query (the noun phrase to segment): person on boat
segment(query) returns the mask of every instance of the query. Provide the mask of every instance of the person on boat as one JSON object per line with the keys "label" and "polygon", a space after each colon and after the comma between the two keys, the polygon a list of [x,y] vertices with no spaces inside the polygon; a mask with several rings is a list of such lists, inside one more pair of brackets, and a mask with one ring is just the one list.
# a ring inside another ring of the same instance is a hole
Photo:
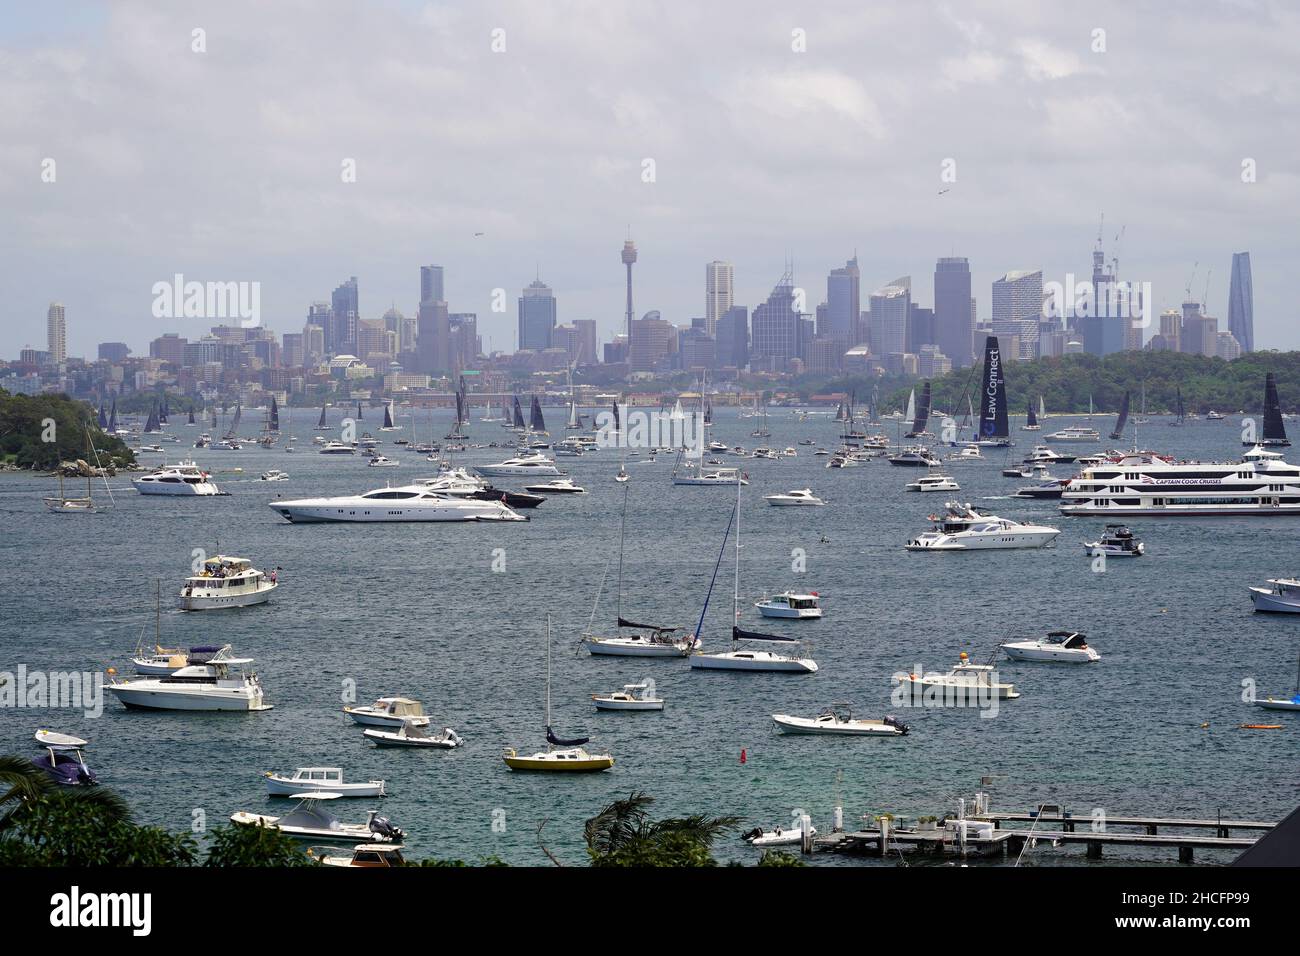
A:
{"label": "person on boat", "polygon": [[274,584],[277,582],[277,569],[273,569],[270,571],[269,578],[271,583]]}

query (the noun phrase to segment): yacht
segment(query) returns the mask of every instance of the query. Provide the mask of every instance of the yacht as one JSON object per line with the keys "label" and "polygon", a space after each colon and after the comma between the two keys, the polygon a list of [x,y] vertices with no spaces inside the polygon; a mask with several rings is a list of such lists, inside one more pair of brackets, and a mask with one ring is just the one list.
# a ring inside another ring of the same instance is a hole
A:
{"label": "yacht", "polygon": [[993,665],[979,665],[971,663],[966,652],[961,652],[958,664],[947,673],[927,672],[894,675],[894,680],[900,687],[909,689],[914,701],[933,701],[948,705],[962,706],[975,704],[995,697],[999,700],[1017,699],[1020,695],[1012,684],[998,682]]}
{"label": "yacht", "polygon": [[627,622],[620,618],[618,627],[632,629],[630,634],[618,633],[614,636],[606,637],[589,634],[583,638],[583,642],[592,656],[667,657],[688,657],[700,644],[692,637],[675,637],[676,628],[645,627]]}
{"label": "yacht", "polygon": [[909,726],[888,715],[884,719],[854,718],[851,709],[843,704],[824,709],[817,717],[810,718],[779,714],[771,715],[779,732],[786,734],[859,736],[885,736],[894,737],[907,735]]}
{"label": "yacht", "polygon": [[233,675],[230,669],[254,663],[251,658],[236,658],[230,655],[231,647],[227,645],[204,663],[190,663],[164,676],[147,676],[114,680],[106,686],[127,708],[161,710],[230,711],[259,711],[272,709],[272,705],[265,702],[260,679],[252,672],[243,670]]}
{"label": "yacht", "polygon": [[439,493],[419,484],[380,488],[359,495],[271,501],[268,505],[288,521],[296,523],[345,522],[382,523],[449,521],[527,521],[528,517],[520,515],[501,501],[461,497]]}
{"label": "yacht", "polygon": [[1277,613],[1300,613],[1300,579],[1268,579],[1269,588],[1249,587],[1255,611]]}
{"label": "yacht", "polygon": [[1135,557],[1144,555],[1144,545],[1127,526],[1120,524],[1107,524],[1099,541],[1084,542],[1086,554],[1090,557],[1104,556],[1108,558],[1115,557]]}
{"label": "yacht", "polygon": [[1069,486],[1071,479],[1061,478],[1056,478],[1050,475],[1044,474],[1039,482],[1035,484],[1018,488],[1013,497],[1036,499],[1058,499],[1062,497],[1065,488]]}
{"label": "yacht", "polygon": [[762,616],[772,618],[805,619],[820,618],[824,615],[819,605],[819,594],[815,592],[803,593],[785,592],[765,599],[754,604]]}
{"label": "yacht", "polygon": [[1054,631],[1039,639],[1027,639],[1006,643],[1001,646],[1008,657],[1015,660],[1042,662],[1079,663],[1092,663],[1100,660],[1100,654],[1088,645],[1085,634],[1069,631]]}
{"label": "yacht", "polygon": [[552,461],[541,454],[523,454],[495,464],[479,466],[474,469],[479,475],[490,477],[534,476],[554,477],[562,474]]}
{"label": "yacht", "polygon": [[1131,515],[1195,516],[1300,515],[1300,467],[1283,461],[1282,456],[1256,445],[1236,463],[1177,462],[1150,452],[1132,452],[1115,461],[1085,468],[1080,476],[1072,479],[1059,507],[1062,515],[1119,517]]}
{"label": "yacht", "polygon": [[367,466],[371,468],[382,467],[398,467],[401,463],[396,460],[390,459],[383,455],[376,455],[368,461]]}
{"label": "yacht", "polygon": [[910,492],[929,492],[960,491],[960,484],[951,476],[936,474],[928,474],[906,484],[904,490]]}
{"label": "yacht", "polygon": [[1214,410],[1210,410],[1206,416],[1206,420],[1220,421],[1225,419],[1224,415]]}
{"label": "yacht", "polygon": [[792,490],[784,494],[772,494],[763,497],[772,506],[786,507],[793,506],[824,506],[826,501],[812,494],[811,489]]}
{"label": "yacht", "polygon": [[1101,438],[1100,433],[1094,428],[1083,426],[1068,426],[1045,437],[1050,441],[1061,443],[1080,443],[1099,442]]}
{"label": "yacht", "polygon": [[585,488],[574,484],[572,480],[567,478],[556,478],[549,482],[537,484],[525,485],[524,490],[530,493],[571,494],[586,494]]}
{"label": "yacht", "polygon": [[984,460],[980,448],[976,445],[967,445],[962,447],[958,450],[946,456],[945,461],[950,463],[955,462],[963,462],[980,461]]}
{"label": "yacht", "polygon": [[271,469],[261,475],[259,480],[266,481],[283,481],[289,479],[289,475],[281,470],[275,469]]}
{"label": "yacht", "polygon": [[338,793],[345,797],[385,797],[385,780],[371,780],[363,782],[345,782],[342,768],[333,767],[308,767],[296,769],[292,775],[283,775],[268,771],[264,775],[269,796],[304,797],[321,791]]}
{"label": "yacht", "polygon": [[910,446],[893,455],[888,456],[888,460],[891,465],[917,467],[931,467],[940,464],[939,460],[933,455],[929,449],[922,446]]}
{"label": "yacht", "polygon": [[180,594],[180,606],[182,610],[191,611],[248,606],[265,603],[278,586],[275,571],[269,576],[262,571],[252,568],[250,560],[244,558],[218,555],[204,561],[201,573],[187,578]]}
{"label": "yacht", "polygon": [[665,700],[655,696],[653,687],[648,681],[623,685],[623,690],[591,696],[597,710],[604,711],[663,711]]}
{"label": "yacht", "polygon": [[417,701],[403,697],[380,697],[372,705],[360,707],[345,706],[342,711],[351,717],[354,722],[360,725],[387,728],[396,728],[406,725],[422,727],[429,725],[429,718],[425,716],[421,704]]}
{"label": "yacht", "polygon": [[357,452],[352,445],[335,440],[330,440],[323,444],[319,449],[319,453],[323,455],[353,455]]}
{"label": "yacht", "polygon": [[1046,445],[1036,445],[1030,453],[1023,460],[1026,465],[1038,464],[1050,464],[1054,463],[1067,464],[1075,462],[1077,456],[1059,454]]}
{"label": "yacht", "polygon": [[182,461],[172,465],[163,465],[153,472],[132,480],[132,484],[140,494],[149,495],[199,496],[215,496],[223,494],[211,480],[209,474],[199,469],[194,461]]}
{"label": "yacht", "polygon": [[278,830],[294,838],[355,843],[370,843],[400,842],[405,833],[371,810],[364,824],[350,824],[341,822],[321,806],[321,802],[342,798],[341,793],[318,790],[307,796],[288,814],[281,816],[240,811],[231,816],[232,823],[239,826],[255,826]]}
{"label": "yacht", "polygon": [[735,468],[725,467],[701,468],[688,464],[683,472],[674,474],[672,480],[674,485],[723,485],[732,486],[748,484],[748,478]]}
{"label": "yacht", "polygon": [[1051,543],[1061,532],[1056,528],[1019,522],[976,510],[968,504],[949,502],[944,516],[930,516],[935,523],[933,530],[918,535],[906,544],[906,550],[913,551],[1041,548]]}

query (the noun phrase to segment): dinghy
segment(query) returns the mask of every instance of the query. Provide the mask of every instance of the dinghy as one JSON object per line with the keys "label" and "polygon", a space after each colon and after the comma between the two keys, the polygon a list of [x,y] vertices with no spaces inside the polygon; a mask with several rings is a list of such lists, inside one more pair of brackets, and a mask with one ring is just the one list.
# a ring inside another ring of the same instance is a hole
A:
{"label": "dinghy", "polygon": [[453,749],[464,744],[463,740],[450,728],[443,728],[440,732],[432,733],[425,726],[405,723],[395,730],[369,728],[363,731],[363,736],[372,741],[379,747],[403,747],[437,749]]}

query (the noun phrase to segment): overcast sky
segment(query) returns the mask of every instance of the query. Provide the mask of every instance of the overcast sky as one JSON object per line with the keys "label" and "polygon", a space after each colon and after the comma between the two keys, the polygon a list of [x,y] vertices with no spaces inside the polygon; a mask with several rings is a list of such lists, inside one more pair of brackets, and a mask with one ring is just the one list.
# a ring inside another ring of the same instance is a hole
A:
{"label": "overcast sky", "polygon": [[[1225,329],[1231,253],[1249,249],[1253,258],[1257,347],[1300,348],[1294,280],[1299,246],[1300,11],[1270,2],[1121,3],[713,2],[438,3],[226,0],[220,3],[42,4],[0,19],[0,357],[45,344],[45,309],[56,298],[67,306],[69,354],[93,356],[98,341],[125,340],[140,355],[163,330],[199,337],[211,322],[152,317],[152,284],[180,272],[189,280],[260,281],[263,323],[279,332],[300,330],[309,304],[356,274],[363,318],[416,310],[420,264],[443,264],[451,311],[477,311],[485,346],[515,348],[515,298],[536,272],[556,291],[559,319],[596,318],[604,341],[623,321],[622,240],[636,240],[635,307],[683,324],[704,312],[705,262],[733,261],[738,305],[761,302],[791,258],[810,310],[825,297],[825,273],[858,251],[864,292],[910,273],[916,301],[930,306],[935,257],[969,256],[981,318],[988,317],[991,281],[1010,269],[1043,269],[1045,281],[1086,274],[1103,212],[1107,256],[1118,255],[1121,278],[1151,282],[1157,310],[1178,305],[1188,284]],[[507,289],[508,313],[491,313],[493,288]],[[44,159],[55,159],[56,182],[41,182]],[[192,52],[194,29],[206,30],[206,52]],[[344,160],[356,160],[356,182],[341,181]],[[956,182],[940,181],[945,159],[955,160]],[[1254,161],[1256,182],[1243,183],[1242,160]],[[495,29],[504,30],[505,52],[492,51]],[[643,182],[644,159],[653,159],[655,182]]]}

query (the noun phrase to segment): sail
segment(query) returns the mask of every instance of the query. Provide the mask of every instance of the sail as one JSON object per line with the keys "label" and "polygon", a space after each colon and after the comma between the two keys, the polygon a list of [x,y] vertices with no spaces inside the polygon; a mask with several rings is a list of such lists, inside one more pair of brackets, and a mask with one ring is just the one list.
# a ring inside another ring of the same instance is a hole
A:
{"label": "sail", "polygon": [[234,416],[232,420],[231,425],[227,433],[223,436],[224,440],[231,440],[237,438],[237,431],[240,421],[242,413],[242,404],[237,404]]}
{"label": "sail", "polygon": [[532,396],[530,415],[530,428],[535,431],[543,433],[546,429],[545,424],[540,404],[536,396]]}
{"label": "sail", "polygon": [[188,424],[193,425],[195,424],[195,419],[193,406],[191,404],[188,414]]}
{"label": "sail", "polygon": [[513,411],[513,427],[522,429],[526,427],[522,412],[521,406],[517,395],[514,396]]}
{"label": "sail", "polygon": [[1269,442],[1280,443],[1286,441],[1286,436],[1274,374],[1270,372],[1266,374],[1263,431],[1263,439]]}
{"label": "sail", "polygon": [[217,411],[215,405],[211,409],[211,428],[216,429],[218,426]]}
{"label": "sail", "polygon": [[713,413],[711,400],[706,399],[704,409],[704,423],[710,426],[713,422]]}
{"label": "sail", "polygon": [[980,438],[985,440],[1008,439],[1009,433],[1006,387],[998,338],[990,335],[986,340],[981,398],[980,427]]}
{"label": "sail", "polygon": [[1043,397],[1040,395],[1039,407],[1038,412],[1038,416],[1041,420],[1046,418],[1045,403]]}
{"label": "sail", "polygon": [[909,394],[909,398],[904,417],[907,419],[914,419],[916,414],[916,397],[915,388],[913,388]]}
{"label": "sail", "polygon": [[927,381],[923,384],[920,402],[916,406],[911,435],[917,436],[924,432],[929,418],[931,402],[931,383]]}
{"label": "sail", "polygon": [[1185,416],[1185,409],[1180,387],[1176,387],[1176,412],[1177,420],[1181,423]]}
{"label": "sail", "polygon": [[623,628],[669,632],[677,630],[675,627],[671,628],[657,625],[650,625],[633,622],[620,616],[617,619],[617,627]]}
{"label": "sail", "polygon": [[273,394],[271,401],[271,405],[268,420],[268,430],[274,432],[279,432],[279,412],[277,400]]}
{"label": "sail", "polygon": [[1124,429],[1128,420],[1130,408],[1130,392],[1126,390],[1124,394],[1115,427],[1110,435],[1110,439],[1118,439],[1122,438]]}
{"label": "sail", "polygon": [[576,407],[576,402],[570,400],[569,415],[566,425],[566,427],[571,428],[576,428],[580,427],[580,424]]}
{"label": "sail", "polygon": [[617,433],[621,430],[619,408],[616,400],[613,404],[613,424],[615,433]]}
{"label": "sail", "polygon": [[169,415],[169,411],[166,399],[164,396],[159,412],[158,421],[160,425],[168,423]]}
{"label": "sail", "polygon": [[460,428],[464,421],[465,412],[464,411],[464,400],[462,392],[456,392],[456,431],[459,432]]}
{"label": "sail", "polygon": [[98,412],[97,425],[101,431],[106,429],[108,424],[103,403],[101,402]]}
{"label": "sail", "polygon": [[745,641],[753,641],[777,643],[790,643],[797,642],[798,638],[751,631],[742,629],[737,626],[733,626],[732,633],[732,640],[736,642]]}
{"label": "sail", "polygon": [[1032,402],[1027,405],[1027,414],[1026,427],[1033,427],[1038,425],[1038,417],[1035,412]]}
{"label": "sail", "polygon": [[363,421],[362,406],[361,401],[358,401],[355,419],[357,421]]}
{"label": "sail", "polygon": [[326,422],[326,413],[327,405],[323,403],[318,423],[317,428],[323,428],[327,427]]}
{"label": "sail", "polygon": [[547,742],[555,746],[566,747],[572,747],[581,746],[587,743],[591,739],[587,737],[571,738],[561,738],[556,736],[552,731],[551,727],[548,725],[546,729],[546,738]]}
{"label": "sail", "polygon": [[394,426],[391,412],[392,406],[391,402],[384,405],[384,416],[382,428],[387,429],[392,429]]}
{"label": "sail", "polygon": [[145,433],[156,433],[160,431],[160,425],[158,407],[156,403],[148,415],[145,427]]}

